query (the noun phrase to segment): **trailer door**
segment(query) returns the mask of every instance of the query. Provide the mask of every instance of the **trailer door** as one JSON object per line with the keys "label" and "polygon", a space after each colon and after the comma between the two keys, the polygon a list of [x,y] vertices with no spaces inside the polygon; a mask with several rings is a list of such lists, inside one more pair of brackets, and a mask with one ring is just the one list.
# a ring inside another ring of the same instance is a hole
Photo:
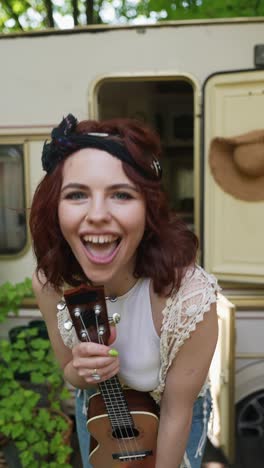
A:
{"label": "trailer door", "polygon": [[235,308],[233,304],[220,294],[218,299],[217,308],[219,332],[217,347],[211,365],[209,374],[211,383],[211,390],[213,402],[213,415],[212,424],[210,430],[212,443],[217,447],[221,448],[227,458],[231,463],[234,461],[235,449],[235,399],[234,395],[235,387],[235,371],[234,367],[235,341]]}
{"label": "trailer door", "polygon": [[264,275],[264,251],[263,247],[264,229],[264,201],[250,202],[240,200],[225,192],[215,181],[210,171],[208,160],[209,149],[211,140],[216,136],[225,137],[231,137],[243,134],[258,129],[264,129],[264,70],[257,70],[253,71],[241,71],[230,73],[221,73],[209,77],[204,87],[204,149],[203,172],[204,176],[203,205],[204,212],[203,249],[204,268],[216,275],[218,279],[240,283],[262,283]]}

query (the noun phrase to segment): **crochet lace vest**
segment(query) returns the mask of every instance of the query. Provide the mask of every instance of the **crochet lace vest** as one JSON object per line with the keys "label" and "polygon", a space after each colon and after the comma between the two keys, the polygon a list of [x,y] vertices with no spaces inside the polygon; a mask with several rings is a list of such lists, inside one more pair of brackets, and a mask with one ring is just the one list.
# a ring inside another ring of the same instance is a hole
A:
{"label": "crochet lace vest", "polygon": [[[155,400],[159,403],[165,386],[166,375],[178,351],[185,341],[196,328],[197,324],[203,320],[204,313],[208,312],[212,303],[216,302],[216,295],[219,290],[216,279],[213,275],[209,274],[198,265],[194,268],[189,268],[184,277],[180,289],[173,292],[167,300],[165,307],[162,312],[163,318],[159,343],[159,359],[155,361],[159,363],[159,367],[157,385],[152,389],[151,394]],[[69,313],[67,308],[57,313],[58,323],[59,330],[65,345],[71,348],[79,342],[73,327],[69,332],[65,329],[64,324],[69,318]],[[199,395],[203,395],[207,386],[207,380]],[[152,332],[154,341],[155,341],[154,330]],[[121,299],[126,297],[128,295],[123,295]],[[154,348],[157,344],[157,342],[153,344]]]}

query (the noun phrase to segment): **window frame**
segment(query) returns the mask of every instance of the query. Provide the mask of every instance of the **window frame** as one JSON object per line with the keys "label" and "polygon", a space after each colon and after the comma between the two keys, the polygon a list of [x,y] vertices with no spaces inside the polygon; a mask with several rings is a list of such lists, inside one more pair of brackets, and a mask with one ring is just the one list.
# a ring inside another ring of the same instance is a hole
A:
{"label": "window frame", "polygon": [[22,183],[24,195],[25,211],[25,229],[26,241],[22,248],[18,251],[14,253],[9,252],[5,254],[0,252],[0,260],[14,259],[18,258],[24,255],[29,249],[31,245],[30,239],[29,224],[29,206],[30,194],[29,171],[29,160],[27,140],[24,136],[0,136],[0,146],[7,145],[11,146],[14,145],[21,145],[23,150],[22,163],[23,170],[22,179]]}

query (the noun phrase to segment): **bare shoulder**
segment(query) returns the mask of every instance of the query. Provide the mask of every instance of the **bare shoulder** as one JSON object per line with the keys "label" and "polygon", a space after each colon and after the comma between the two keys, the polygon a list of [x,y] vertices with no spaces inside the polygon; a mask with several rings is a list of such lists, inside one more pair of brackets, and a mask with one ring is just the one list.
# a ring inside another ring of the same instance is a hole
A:
{"label": "bare shoulder", "polygon": [[57,359],[62,369],[64,369],[65,365],[72,359],[72,352],[64,343],[61,336],[58,324],[57,307],[58,302],[62,299],[62,293],[60,294],[49,284],[47,283],[46,278],[43,274],[38,274],[34,273],[32,279],[33,290],[42,316],[46,324],[51,344]]}
{"label": "bare shoulder", "polygon": [[33,289],[38,305],[43,316],[47,318],[50,313],[54,313],[57,303],[61,300],[61,295],[50,285],[46,281],[46,276],[42,273],[37,274],[35,271],[32,277],[32,285]]}

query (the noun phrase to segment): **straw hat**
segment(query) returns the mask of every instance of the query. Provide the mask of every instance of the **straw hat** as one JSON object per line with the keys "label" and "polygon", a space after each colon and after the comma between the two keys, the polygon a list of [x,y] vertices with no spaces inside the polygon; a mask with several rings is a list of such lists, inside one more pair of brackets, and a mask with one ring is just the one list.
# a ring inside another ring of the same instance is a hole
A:
{"label": "straw hat", "polygon": [[231,138],[214,138],[211,142],[209,152],[209,162],[212,174],[215,180],[223,190],[234,197],[242,200],[251,202],[256,201],[264,201],[264,130],[257,130]]}

